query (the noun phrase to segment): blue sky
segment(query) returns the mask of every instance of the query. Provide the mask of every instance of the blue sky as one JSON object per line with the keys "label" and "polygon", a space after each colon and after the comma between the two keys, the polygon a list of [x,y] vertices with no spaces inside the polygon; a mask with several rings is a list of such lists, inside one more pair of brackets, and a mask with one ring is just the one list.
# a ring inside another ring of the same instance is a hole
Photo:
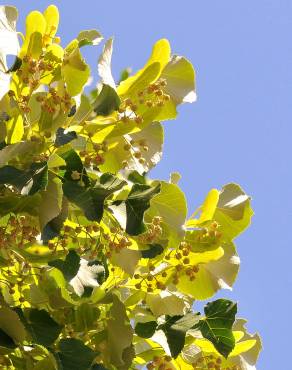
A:
{"label": "blue sky", "polygon": [[[259,331],[263,337],[264,349],[258,365],[258,370],[286,370],[290,350],[292,268],[291,270],[292,244],[291,224],[292,220],[292,170],[291,166],[292,114],[291,94],[292,90],[292,0],[199,0],[161,1],[148,0],[143,2],[130,0],[116,1],[54,1],[60,7],[61,19],[60,33],[64,44],[77,35],[81,29],[98,28],[106,38],[115,35],[115,48],[113,66],[114,75],[118,78],[120,69],[129,66],[136,69],[142,66],[148,55],[154,42],[161,37],[167,37],[170,41],[174,52],[188,57],[196,67],[198,100],[196,104],[181,106],[178,121],[165,123],[166,133],[164,158],[152,174],[157,177],[168,179],[169,172],[180,171],[183,177],[180,184],[187,195],[190,213],[201,202],[210,188],[221,186],[232,181],[241,184],[245,191],[252,196],[255,213],[252,226],[238,239],[237,244],[242,263],[238,279],[232,293],[222,291],[220,295],[239,301],[239,311],[241,316],[248,318],[250,331]],[[24,14],[35,8],[42,9],[51,1],[16,0],[9,3],[18,7],[20,11],[19,29],[23,27]],[[100,48],[86,49],[86,55],[95,72]]]}

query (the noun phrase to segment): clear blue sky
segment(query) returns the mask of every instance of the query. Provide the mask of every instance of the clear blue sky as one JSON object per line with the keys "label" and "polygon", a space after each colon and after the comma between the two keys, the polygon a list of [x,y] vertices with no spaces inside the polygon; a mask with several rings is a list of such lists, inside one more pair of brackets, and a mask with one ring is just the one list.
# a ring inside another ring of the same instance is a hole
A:
{"label": "clear blue sky", "polygon": [[[122,68],[130,66],[135,69],[142,66],[156,40],[162,37],[169,39],[175,52],[188,57],[193,63],[197,72],[198,103],[181,107],[179,120],[166,123],[166,138],[164,159],[153,173],[157,177],[168,178],[170,172],[179,170],[183,176],[180,184],[187,195],[191,210],[201,202],[209,189],[232,181],[237,182],[253,197],[254,217],[252,227],[238,239],[237,245],[242,262],[240,273],[232,293],[221,292],[222,295],[239,301],[240,314],[249,319],[249,330],[259,330],[263,338],[264,348],[257,370],[287,370],[287,360],[291,352],[290,334],[291,330],[292,252],[292,165],[291,161],[292,115],[292,0],[190,0],[104,1],[54,1],[60,8],[62,20],[60,32],[64,44],[74,37],[81,29],[98,28],[106,38],[115,34],[115,46],[113,70],[117,79]],[[42,9],[52,2],[15,0],[10,3],[20,9],[20,29],[23,25],[24,15],[33,8]],[[85,51],[93,68],[95,68],[100,48]]]}

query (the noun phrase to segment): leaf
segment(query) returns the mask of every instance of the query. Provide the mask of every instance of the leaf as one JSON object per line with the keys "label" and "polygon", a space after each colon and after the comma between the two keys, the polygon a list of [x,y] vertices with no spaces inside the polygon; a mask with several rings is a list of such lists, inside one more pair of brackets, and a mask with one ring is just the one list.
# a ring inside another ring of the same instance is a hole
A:
{"label": "leaf", "polygon": [[[204,224],[204,223],[213,219],[217,206],[219,199],[219,192],[217,189],[214,189],[210,190],[207,196],[204,201],[203,205],[198,209],[186,223],[186,227],[197,227]],[[200,217],[195,219],[193,218],[197,213],[199,211],[201,212]]]}
{"label": "leaf", "polygon": [[92,108],[91,103],[89,99],[86,95],[82,94],[80,99],[80,103],[77,108],[76,112],[72,117],[70,121],[70,126],[78,125],[82,122],[88,117],[89,117],[90,113],[92,113]]}
{"label": "leaf", "polygon": [[170,95],[172,101],[177,105],[183,103],[191,103],[196,101],[195,84],[195,72],[193,67],[191,63],[185,58],[180,56],[174,55],[169,62],[165,67],[162,72],[161,77],[166,80],[166,86],[164,89],[166,93]]}
{"label": "leaf", "polygon": [[24,326],[20,320],[16,312],[15,312],[11,309],[8,307],[4,306],[0,308],[0,326],[1,330],[7,334],[13,341],[15,343],[20,343],[24,341],[26,337],[26,331]]}
{"label": "leaf", "polygon": [[32,196],[22,196],[13,194],[15,195],[10,195],[0,196],[0,215],[2,216],[11,213],[17,214],[22,213],[26,213],[34,216],[38,216],[40,199],[40,195],[36,194]]}
{"label": "leaf", "polygon": [[186,332],[194,327],[198,323],[199,319],[198,315],[190,313],[183,316],[179,316],[167,317],[166,323],[159,326],[158,329],[163,330],[166,336],[170,351],[173,358],[176,358],[180,353],[184,347],[185,343]]}
{"label": "leaf", "polygon": [[178,183],[180,180],[182,176],[181,175],[179,172],[174,172],[170,174],[170,177],[169,182],[173,184],[178,184]]}
{"label": "leaf", "polygon": [[[87,187],[89,184],[89,180],[80,157],[75,150],[71,149],[70,150],[65,152],[61,154],[62,159],[64,159],[66,163],[64,178],[68,180],[69,181],[73,182],[72,173],[76,172],[80,174],[80,178],[84,183]],[[79,182],[79,178],[74,181]]]}
{"label": "leaf", "polygon": [[60,270],[63,274],[66,280],[69,281],[74,278],[77,274],[80,266],[80,258],[78,254],[73,250],[70,250],[66,257],[64,261],[60,259],[48,262],[48,265],[56,268]]}
{"label": "leaf", "polygon": [[51,346],[56,340],[61,332],[62,328],[56,321],[52,319],[48,312],[45,310],[39,310],[35,308],[30,308],[23,311],[19,306],[16,311],[20,319],[32,337],[33,341],[38,344],[45,346]]}
{"label": "leaf", "polygon": [[47,162],[40,162],[38,163],[32,163],[30,169],[29,174],[30,172],[31,178],[27,185],[26,183],[25,191],[25,193],[23,188],[22,190],[22,194],[24,194],[28,191],[28,195],[32,195],[36,193],[41,190],[45,190],[46,187],[48,183],[48,169]]}
{"label": "leaf", "polygon": [[19,55],[21,58],[27,53],[32,35],[35,33],[39,33],[42,35],[44,35],[46,28],[46,22],[45,18],[41,12],[37,11],[31,11],[26,18],[26,22],[25,23],[26,26],[25,39],[20,51],[20,55]]}
{"label": "leaf", "polygon": [[45,29],[46,39],[45,37],[46,44],[51,44],[53,41],[58,28],[59,22],[59,13],[58,8],[54,5],[49,5],[46,9],[43,14],[46,21],[46,31]]}
{"label": "leaf", "polygon": [[16,56],[14,61],[13,63],[6,72],[7,73],[15,72],[15,71],[19,70],[22,64],[22,60],[18,57]]}
{"label": "leaf", "polygon": [[93,187],[87,189],[73,182],[68,181],[64,183],[63,188],[64,193],[68,200],[78,206],[84,213],[88,220],[94,221],[94,220],[99,222],[101,219],[103,214],[104,206],[105,199],[110,195],[124,186],[126,182],[117,178],[110,174],[105,173],[101,177],[98,183]]}
{"label": "leaf", "polygon": [[79,48],[86,45],[97,45],[101,42],[103,38],[99,31],[95,30],[96,29],[93,29],[89,30],[85,30],[80,32],[77,38],[79,45],[78,43]]}
{"label": "leaf", "polygon": [[143,220],[144,218],[144,212],[149,208],[151,200],[155,194],[159,193],[160,189],[160,182],[156,186],[152,186],[140,184],[134,184],[130,192],[126,201],[125,200],[126,208],[127,219],[126,226],[126,232],[130,235],[138,235],[142,233],[145,228]]}
{"label": "leaf", "polygon": [[18,157],[21,157],[29,152],[33,152],[38,150],[38,144],[34,142],[28,141],[22,141],[24,142],[19,142],[14,144],[8,145],[5,146],[0,152],[0,167],[4,166],[6,164],[11,160]]}
{"label": "leaf", "polygon": [[218,249],[218,246],[210,250],[202,251],[198,253],[190,254],[192,265],[198,264],[199,270],[195,276],[195,278],[192,282],[186,274],[179,277],[179,282],[177,286],[180,291],[191,296],[195,299],[200,300],[204,300],[211,297],[220,289],[227,289],[231,290],[231,288],[236,279],[239,268],[240,260],[236,253],[235,246],[231,243],[223,243]]}
{"label": "leaf", "polygon": [[128,176],[128,180],[134,183],[144,184],[144,185],[146,184],[146,180],[145,176],[141,175],[136,171],[135,170],[131,172],[130,173]]}
{"label": "leaf", "polygon": [[18,13],[16,8],[12,6],[5,6],[1,5],[0,8],[0,31],[1,35],[0,44],[0,100],[4,96],[9,89],[10,83],[10,76],[5,73],[8,70],[6,58],[7,55],[13,55],[17,56],[19,49],[19,43],[17,34],[16,29],[16,24],[18,16]]}
{"label": "leaf", "polygon": [[104,84],[103,84],[101,92],[99,94],[93,104],[94,110],[95,111],[97,115],[106,116],[110,114],[114,111],[117,111],[120,105],[120,99],[115,90],[115,89],[108,85]]}
{"label": "leaf", "polygon": [[77,307],[75,312],[74,319],[75,317],[76,330],[79,332],[86,331],[86,332],[92,329],[96,329],[95,325],[100,315],[100,310],[96,307],[87,303],[82,303],[81,305]]}
{"label": "leaf", "polygon": [[25,171],[16,168],[12,166],[7,165],[0,168],[0,184],[7,184],[15,186],[23,194],[33,195],[40,190],[44,190],[47,184],[48,180],[48,170],[46,162],[39,162],[37,163],[32,163],[30,169]]}
{"label": "leaf", "polygon": [[139,250],[135,250],[126,248],[121,249],[118,253],[114,253],[112,257],[112,263],[117,266],[121,267],[124,271],[131,275],[133,275],[140,259],[141,257],[141,253]]}
{"label": "leaf", "polygon": [[49,176],[48,185],[45,191],[44,190],[41,194],[42,199],[40,205],[39,217],[40,221],[40,227],[42,231],[48,222],[55,218],[61,213],[62,205],[62,198],[63,194],[62,187],[62,183],[60,179],[56,177]]}
{"label": "leaf", "polygon": [[236,184],[226,184],[222,189],[220,193],[218,204],[214,215],[214,219],[220,224],[219,230],[224,234],[224,238],[229,241],[233,240],[237,236],[247,228],[250,224],[253,213],[250,202],[250,197],[246,195],[242,189]]}
{"label": "leaf", "polygon": [[76,96],[82,91],[84,86],[88,80],[90,73],[90,68],[85,62],[80,52],[79,48],[75,48],[69,55],[65,55],[63,64],[61,68],[61,72],[64,80],[66,84],[68,93],[72,96]]}
{"label": "leaf", "polygon": [[60,351],[56,353],[59,359],[62,367],[60,368],[63,370],[88,370],[97,354],[93,350],[87,346],[80,340],[72,338],[65,339],[61,339],[59,345]]}
{"label": "leaf", "polygon": [[111,37],[106,43],[104,46],[103,51],[98,61],[98,72],[102,83],[109,86],[114,89],[116,89],[116,86],[112,75],[111,68],[111,62],[113,47],[113,40]]}
{"label": "leaf", "polygon": [[150,338],[154,334],[156,329],[158,325],[156,321],[150,321],[145,323],[141,322],[137,323],[135,327],[135,333],[142,338]]}
{"label": "leaf", "polygon": [[192,300],[186,296],[178,292],[171,292],[167,290],[166,291],[162,291],[158,294],[148,293],[146,297],[146,302],[155,317],[159,317],[163,315],[174,316],[181,316],[186,314],[190,309],[192,304]]}
{"label": "leaf", "polygon": [[0,346],[2,347],[9,348],[13,349],[17,347],[12,338],[8,335],[0,328]]}
{"label": "leaf", "polygon": [[[142,175],[147,172],[156,165],[162,159],[162,150],[164,138],[163,129],[162,125],[158,122],[154,122],[136,133],[124,136],[124,140],[119,136],[108,140],[108,144],[110,149],[104,154],[105,162],[101,167],[101,169],[116,173],[122,168],[125,160],[127,163],[127,171],[135,171]],[[141,163],[140,158],[136,158],[135,153],[140,151],[143,159],[145,160]],[[130,145],[130,150],[125,150],[125,144]],[[128,144],[132,142],[133,145]]]}
{"label": "leaf", "polygon": [[166,65],[169,61],[170,57],[170,46],[168,40],[162,39],[157,41],[153,47],[151,55],[144,67],[140,70],[134,75],[129,77],[121,83],[118,87],[118,91],[119,95],[134,95],[135,92],[140,89],[142,80],[143,81],[144,87],[155,80],[160,74],[162,70]]}
{"label": "leaf", "polygon": [[23,119],[21,115],[17,115],[9,120],[6,124],[7,134],[7,143],[10,144],[14,144],[20,142],[23,136],[24,132],[24,128]]}
{"label": "leaf", "polygon": [[124,352],[130,347],[132,343],[133,331],[126,313],[126,310],[124,305],[118,298],[114,293],[112,296],[113,302],[112,306],[110,310],[110,318],[107,325],[108,327],[108,348],[110,356],[111,364],[117,367],[122,367],[125,363],[123,356]]}
{"label": "leaf", "polygon": [[245,361],[252,365],[255,365],[258,359],[259,354],[262,349],[261,337],[257,334],[252,335],[247,332],[245,325],[247,321],[243,319],[237,319],[233,326],[233,333],[238,332],[238,331],[244,335],[239,339],[235,338],[236,342],[235,346],[232,352],[230,353],[229,358],[240,355]]}
{"label": "leaf", "polygon": [[66,166],[66,161],[61,157],[58,154],[54,153],[53,154],[52,153],[48,159],[48,163],[47,161],[48,167],[49,169],[54,168],[65,166]]}
{"label": "leaf", "polygon": [[52,219],[46,224],[42,230],[41,237],[41,239],[45,245],[49,240],[50,240],[59,235],[60,232],[63,226],[63,224],[68,214],[68,202],[67,200],[63,195],[62,200],[62,204],[60,212],[57,216]]}
{"label": "leaf", "polygon": [[177,185],[161,181],[161,188],[160,192],[152,198],[150,204],[150,209],[146,212],[147,217],[154,218],[152,217],[158,216],[162,217],[163,225],[164,223],[167,227],[171,236],[176,240],[180,240],[184,233],[184,231],[182,227],[185,222],[185,220],[187,213],[187,207],[185,195]]}
{"label": "leaf", "polygon": [[77,135],[75,131],[68,131],[60,127],[60,128],[57,129],[56,133],[55,146],[58,147],[59,147],[68,143],[75,139],[77,139]]}
{"label": "leaf", "polygon": [[119,84],[123,81],[127,79],[130,75],[131,74],[131,70],[130,68],[126,68],[122,70],[120,74]]}
{"label": "leaf", "polygon": [[157,244],[148,244],[149,248],[141,251],[142,258],[154,258],[159,255],[164,251],[164,249],[161,245]]}
{"label": "leaf", "polygon": [[206,305],[204,309],[206,317],[198,323],[197,327],[201,332],[204,338],[205,338],[212,342],[215,347],[220,354],[222,354],[226,359],[233,349],[235,345],[235,340],[232,331],[232,327],[235,320],[235,316],[237,312],[237,304],[225,299],[218,299],[217,301],[210,302]]}
{"label": "leaf", "polygon": [[39,32],[33,32],[31,36],[29,42],[28,48],[27,50],[27,54],[31,55],[32,58],[37,59],[39,58],[42,53],[43,35]]}
{"label": "leaf", "polygon": [[1,168],[0,169],[0,184],[7,184],[15,186],[18,190],[21,190],[26,184],[29,180],[30,178],[28,174],[24,171],[18,169],[14,167],[8,165]]}

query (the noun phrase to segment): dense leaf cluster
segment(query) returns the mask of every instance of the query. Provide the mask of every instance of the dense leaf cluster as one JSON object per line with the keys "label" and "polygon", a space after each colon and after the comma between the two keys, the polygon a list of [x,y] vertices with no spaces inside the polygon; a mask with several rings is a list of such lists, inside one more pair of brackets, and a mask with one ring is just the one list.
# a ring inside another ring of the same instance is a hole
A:
{"label": "dense leaf cluster", "polygon": [[[163,121],[175,119],[178,104],[195,101],[195,73],[191,64],[186,58],[172,54],[167,40],[163,39],[156,43],[145,66],[133,75],[124,70],[117,86],[111,74],[112,38],[106,42],[98,62],[99,83],[88,95],[83,91],[90,78],[90,68],[82,56],[82,47],[99,45],[103,38],[97,30],[84,30],[63,49],[57,34],[59,19],[58,9],[51,5],[43,13],[34,10],[26,17],[26,29],[20,46],[16,28],[17,10],[9,5],[0,7],[0,238],[0,369],[55,370],[115,370],[147,368],[160,370],[183,369],[245,370],[253,369],[261,346],[258,335],[251,336],[246,331],[244,321],[236,318],[237,305],[223,298],[206,304],[204,314],[196,311],[196,301],[212,298],[219,289],[231,289],[237,275],[240,261],[233,240],[249,225],[253,213],[249,198],[237,184],[228,184],[220,190],[212,189],[196,212],[188,220],[186,199],[178,184],[179,174],[171,174],[169,182],[150,179],[146,174],[161,160],[163,140]],[[8,67],[6,58],[9,53],[15,56],[15,63]]]}

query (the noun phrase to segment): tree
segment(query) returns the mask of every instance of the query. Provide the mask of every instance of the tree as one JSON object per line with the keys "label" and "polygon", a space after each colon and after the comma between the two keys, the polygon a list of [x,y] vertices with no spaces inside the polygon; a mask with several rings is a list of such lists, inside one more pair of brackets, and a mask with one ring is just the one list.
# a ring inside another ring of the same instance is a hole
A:
{"label": "tree", "polygon": [[[16,30],[17,10],[9,6],[0,6],[1,115],[0,128],[0,300],[0,356],[2,369],[122,370],[127,369],[191,369],[240,370],[253,369],[261,347],[259,336],[247,334],[244,320],[236,318],[237,304],[225,299],[218,299],[207,303],[203,314],[196,311],[196,301],[211,299],[218,290],[231,287],[236,279],[239,263],[234,240],[250,223],[253,214],[249,198],[237,184],[227,184],[220,190],[212,189],[201,206],[188,218],[185,196],[177,184],[180,176],[176,173],[171,174],[169,182],[150,179],[146,173],[161,160],[163,140],[163,121],[176,118],[178,104],[195,102],[195,73],[191,64],[186,58],[171,54],[169,42],[163,38],[154,45],[150,58],[142,69],[132,76],[124,70],[117,86],[111,74],[112,38],[106,42],[98,62],[100,81],[95,89],[86,95],[84,88],[90,76],[90,69],[80,53],[84,45],[98,45],[103,39],[97,30],[84,30],[63,49],[60,45],[60,38],[56,36],[59,20],[58,8],[51,5],[42,13],[33,10],[26,18],[26,30],[20,47]],[[8,53],[16,56],[14,64],[9,67],[6,60]]]}

